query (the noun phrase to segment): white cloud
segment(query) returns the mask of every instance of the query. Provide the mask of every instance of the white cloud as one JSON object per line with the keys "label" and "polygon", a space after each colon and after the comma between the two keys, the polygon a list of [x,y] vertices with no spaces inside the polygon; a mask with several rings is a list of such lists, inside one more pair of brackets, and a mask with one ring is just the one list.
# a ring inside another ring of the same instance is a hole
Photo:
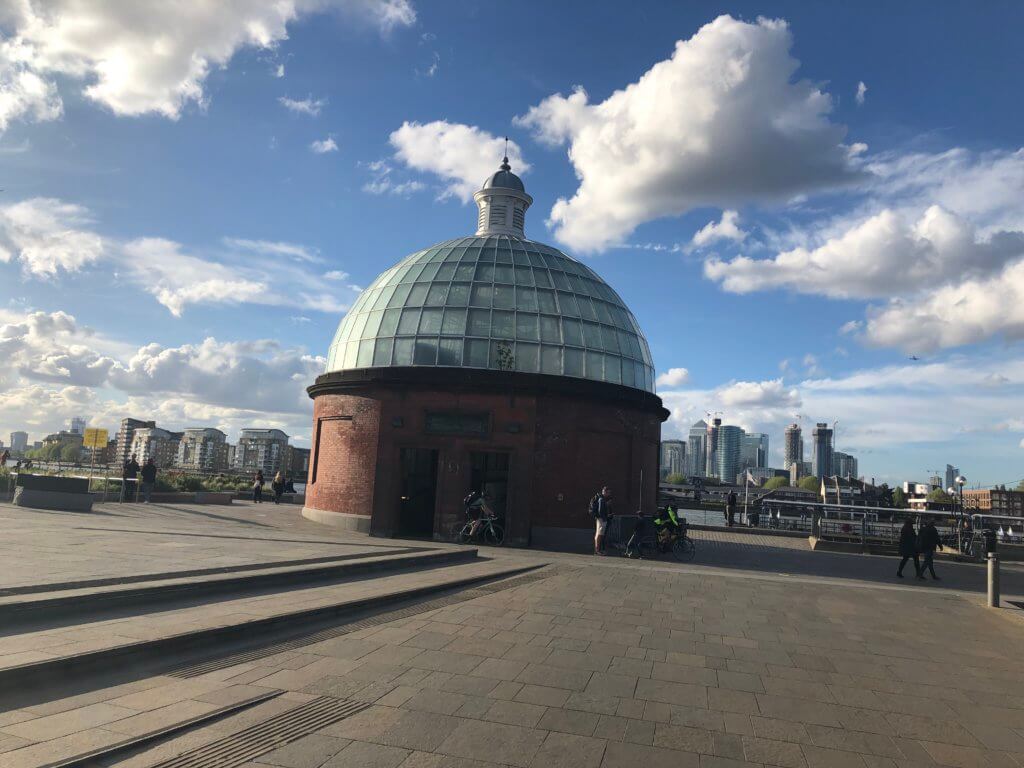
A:
{"label": "white cloud", "polygon": [[741,244],[749,234],[738,226],[739,214],[734,210],[724,210],[719,222],[710,221],[693,236],[691,243],[693,247],[699,248],[717,240],[728,240]]}
{"label": "white cloud", "polygon": [[278,426],[292,435],[308,435],[311,406],[304,389],[323,371],[325,360],[271,340],[223,342],[210,337],[198,343],[170,347],[153,343],[134,348],[120,341],[106,338],[78,325],[74,317],[62,312],[4,313],[0,314],[0,351],[6,360],[0,375],[5,397],[0,398],[0,425],[6,431],[27,428],[38,434],[57,430],[70,416],[90,413],[90,423],[113,427],[127,415],[156,418],[161,425],[172,428],[210,424],[234,432],[247,425]]}
{"label": "white cloud", "polygon": [[[505,149],[504,139],[493,135],[477,127],[440,120],[429,123],[406,122],[390,135],[390,142],[395,150],[395,158],[413,170],[437,174],[444,182],[442,196],[456,196],[465,203],[471,201],[474,193],[479,190],[485,179],[497,170]],[[514,172],[521,175],[531,168],[522,158],[520,149],[515,142],[508,141],[508,155]]]}
{"label": "white cloud", "polygon": [[750,24],[723,15],[700,29],[691,39],[678,41],[672,57],[656,64],[636,81],[594,105],[581,87],[568,96],[551,95],[517,121],[533,130],[540,140],[553,145],[566,143],[580,183],[572,199],[559,199],[549,217],[559,241],[582,251],[596,251],[621,242],[641,223],[703,206],[734,207],[747,201],[780,201],[800,193],[853,181],[861,176],[850,160],[853,149],[842,144],[846,129],[828,120],[833,100],[813,83],[791,79],[800,64],[789,54],[793,39],[785,21],[762,19]]}
{"label": "white cloud", "polygon": [[154,112],[176,120],[188,103],[205,104],[204,82],[212,69],[226,65],[241,48],[272,49],[287,38],[287,26],[305,14],[332,9],[371,21],[383,32],[415,22],[415,12],[409,0],[221,0],[217,2],[168,3],[157,0],[89,0],[49,0],[45,3],[22,0],[6,10],[4,19],[9,35],[0,44],[0,129],[16,118],[55,119],[62,109],[55,82],[62,78],[83,83],[84,95],[120,115],[135,116]]}
{"label": "white cloud", "polygon": [[279,63],[273,73],[273,76],[277,78],[283,78],[285,75],[285,66],[283,63]]}
{"label": "white cloud", "polygon": [[426,189],[426,184],[416,180],[396,181],[392,174],[394,170],[384,159],[363,164],[372,173],[372,179],[363,185],[363,191],[377,195],[388,194],[406,197],[414,193]]}
{"label": "white cloud", "polygon": [[1014,340],[1024,338],[1024,261],[1019,261],[988,277],[971,279],[938,288],[915,298],[895,299],[885,306],[869,309],[862,339],[873,345],[899,347],[909,352],[921,352],[973,343],[998,335]]}
{"label": "white cloud", "polygon": [[866,94],[868,89],[866,85],[863,81],[859,81],[857,87],[855,97],[856,103],[859,105],[863,105],[865,101]]}
{"label": "white cloud", "polygon": [[80,206],[49,198],[33,198],[0,208],[0,261],[18,260],[24,271],[38,277],[53,277],[62,271],[74,272],[98,260],[104,254],[104,240],[88,228],[92,222],[87,210]]}
{"label": "white cloud", "polygon": [[278,102],[288,110],[298,114],[305,114],[311,116],[318,116],[323,108],[327,103],[327,99],[313,99],[311,96],[301,100],[296,100],[286,97],[279,97]]}
{"label": "white cloud", "polygon": [[316,250],[300,244],[278,241],[254,240],[239,238],[225,238],[224,243],[230,247],[273,256],[282,256],[309,263],[322,263],[323,261]]}
{"label": "white cloud", "polygon": [[915,293],[927,287],[951,280],[989,274],[1024,254],[1024,232],[997,232],[985,237],[978,234],[971,222],[934,204],[915,221],[896,211],[887,209],[859,223],[815,249],[799,247],[768,259],[753,259],[744,255],[728,261],[712,258],[705,262],[704,274],[730,292],[741,293],[778,288],[838,298],[867,298]]}
{"label": "white cloud", "polygon": [[338,147],[333,137],[329,137],[325,139],[313,141],[310,145],[310,150],[317,154],[324,154],[337,151]]}
{"label": "white cloud", "polygon": [[818,361],[816,356],[808,352],[803,358],[803,364],[807,375],[812,376],[816,376],[824,372],[819,368]]}
{"label": "white cloud", "polygon": [[718,402],[729,408],[750,407],[754,406],[763,408],[798,407],[801,401],[798,390],[794,388],[787,388],[784,384],[782,378],[756,382],[744,381],[733,382],[721,389],[718,393]]}
{"label": "white cloud", "polygon": [[843,324],[839,329],[839,333],[843,335],[849,335],[857,332],[863,327],[863,322],[859,320],[852,320]]}
{"label": "white cloud", "polygon": [[682,386],[688,383],[690,378],[689,371],[685,368],[672,368],[658,375],[655,382],[658,387],[674,388]]}

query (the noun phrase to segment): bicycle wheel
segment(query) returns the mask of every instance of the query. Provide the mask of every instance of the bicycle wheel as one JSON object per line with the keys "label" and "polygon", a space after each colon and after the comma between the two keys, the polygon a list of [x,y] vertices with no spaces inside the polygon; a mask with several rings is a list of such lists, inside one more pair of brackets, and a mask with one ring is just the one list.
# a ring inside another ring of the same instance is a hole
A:
{"label": "bicycle wheel", "polygon": [[484,535],[484,541],[488,544],[495,546],[499,546],[503,543],[504,534],[503,529],[499,525],[491,523],[485,530]]}
{"label": "bicycle wheel", "polygon": [[471,532],[472,530],[472,522],[466,522],[460,530],[456,539],[458,543],[465,544],[469,543],[472,538]]}
{"label": "bicycle wheel", "polygon": [[688,538],[678,538],[673,544],[672,551],[675,558],[680,561],[689,561],[693,559],[695,555],[695,546],[692,540]]}

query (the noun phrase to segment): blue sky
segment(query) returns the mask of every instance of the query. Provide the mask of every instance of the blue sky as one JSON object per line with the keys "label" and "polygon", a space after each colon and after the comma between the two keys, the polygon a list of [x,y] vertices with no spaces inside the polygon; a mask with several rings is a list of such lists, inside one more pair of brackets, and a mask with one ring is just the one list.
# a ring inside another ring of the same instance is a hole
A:
{"label": "blue sky", "polygon": [[[526,233],[584,259],[619,291],[647,333],[671,417],[664,433],[679,434],[710,409],[747,428],[769,432],[776,464],[784,423],[839,420],[838,448],[858,454],[862,474],[890,481],[921,478],[950,461],[974,483],[1015,483],[1024,477],[1024,265],[1024,152],[1020,151],[1021,6],[1009,3],[882,4],[796,3],[632,3],[627,15],[618,6],[587,3],[416,3],[411,0],[233,1],[173,14],[159,3],[32,1],[0,15],[0,348],[8,362],[0,376],[0,436],[21,427],[38,437],[79,413],[112,428],[121,416],[153,414],[166,427],[277,425],[308,445],[310,407],[302,389],[319,371],[337,323],[361,286],[408,253],[472,230],[476,214],[468,195],[498,163],[505,133],[533,202]],[[96,24],[75,23],[87,6]]]}

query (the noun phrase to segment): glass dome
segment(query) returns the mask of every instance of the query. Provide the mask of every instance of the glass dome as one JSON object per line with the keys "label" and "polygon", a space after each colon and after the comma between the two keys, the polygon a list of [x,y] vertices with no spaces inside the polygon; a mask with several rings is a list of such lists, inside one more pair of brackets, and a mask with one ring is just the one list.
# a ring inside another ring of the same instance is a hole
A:
{"label": "glass dome", "polygon": [[654,392],[654,375],[650,350],[635,318],[615,292],[589,268],[552,247],[505,234],[454,239],[413,254],[380,275],[359,297],[340,324],[328,353],[327,372],[374,367],[431,366],[508,370],[592,379]]}

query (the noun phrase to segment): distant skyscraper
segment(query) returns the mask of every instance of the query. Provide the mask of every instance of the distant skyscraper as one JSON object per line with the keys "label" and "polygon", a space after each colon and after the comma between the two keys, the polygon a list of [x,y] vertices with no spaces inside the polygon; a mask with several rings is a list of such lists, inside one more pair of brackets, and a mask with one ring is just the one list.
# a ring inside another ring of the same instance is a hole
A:
{"label": "distant skyscraper", "polygon": [[813,442],[812,473],[819,479],[833,475],[833,430],[829,428],[827,423],[817,423],[812,435]]}
{"label": "distant skyscraper", "polygon": [[744,433],[740,427],[727,425],[717,427],[716,472],[713,474],[723,482],[728,483],[734,482],[739,470],[742,438]]}
{"label": "distant skyscraper", "polygon": [[718,439],[718,433],[721,426],[721,418],[715,417],[707,427],[705,446],[705,476],[712,477],[718,477],[717,473],[718,465],[717,461]]}
{"label": "distant skyscraper", "polygon": [[944,488],[947,489],[955,486],[955,478],[960,475],[960,469],[947,464],[945,470],[945,484]]}
{"label": "distant skyscraper", "polygon": [[80,417],[73,417],[70,419],[68,431],[75,434],[83,435],[87,424],[87,419]]}
{"label": "distant skyscraper", "polygon": [[705,449],[708,425],[705,421],[700,420],[690,427],[687,445],[687,453],[686,462],[687,470],[685,474],[692,477],[706,477],[706,464]]}
{"label": "distant skyscraper", "polygon": [[745,433],[741,438],[740,472],[748,468],[762,468],[767,466],[768,445],[768,435],[763,433]]}
{"label": "distant skyscraper", "polygon": [[833,474],[837,475],[842,478],[858,479],[858,462],[856,458],[850,454],[838,451],[833,451]]}
{"label": "distant skyscraper", "polygon": [[801,427],[796,423],[792,423],[785,429],[784,438],[784,468],[788,470],[794,465],[804,460],[802,433]]}
{"label": "distant skyscraper", "polygon": [[28,433],[21,431],[15,431],[10,434],[10,450],[14,453],[21,453],[28,449]]}
{"label": "distant skyscraper", "polygon": [[673,474],[683,474],[685,468],[684,464],[685,460],[686,447],[686,443],[680,440],[666,440],[661,442],[661,468],[660,470],[662,479]]}

